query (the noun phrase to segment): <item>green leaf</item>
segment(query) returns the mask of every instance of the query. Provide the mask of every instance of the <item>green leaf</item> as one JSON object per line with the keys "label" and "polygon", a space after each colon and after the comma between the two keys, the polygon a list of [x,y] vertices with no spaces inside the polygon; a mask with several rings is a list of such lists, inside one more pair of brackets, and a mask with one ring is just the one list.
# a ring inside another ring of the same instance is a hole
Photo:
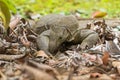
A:
{"label": "green leaf", "polygon": [[10,13],[9,9],[5,2],[2,0],[0,0],[0,11],[1,9],[0,13],[1,13],[0,17],[3,19],[5,28],[8,29],[8,24],[9,26],[11,16]]}
{"label": "green leaf", "polygon": [[16,13],[17,11],[14,5],[13,1],[7,0],[0,0],[1,1],[3,1],[13,13]]}
{"label": "green leaf", "polygon": [[13,3],[8,0],[0,0],[0,17],[3,19],[4,25],[7,31],[9,25],[11,16],[10,11],[11,9],[15,14],[16,12],[16,10],[13,4],[11,4]]}

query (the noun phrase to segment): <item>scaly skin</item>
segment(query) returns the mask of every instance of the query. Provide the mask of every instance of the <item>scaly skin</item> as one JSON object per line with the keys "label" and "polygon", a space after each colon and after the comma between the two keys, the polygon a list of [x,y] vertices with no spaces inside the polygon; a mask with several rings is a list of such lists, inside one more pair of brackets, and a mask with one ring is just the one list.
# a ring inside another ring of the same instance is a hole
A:
{"label": "scaly skin", "polygon": [[39,34],[38,39],[37,37],[37,41],[38,47],[42,50],[43,50],[47,53],[55,54],[60,46],[61,46],[62,43],[66,42],[70,43],[68,42],[75,44],[81,44],[81,48],[84,49],[87,45],[89,49],[90,48],[97,42],[98,38],[98,34],[93,31],[86,29],[80,29],[77,19],[74,16],[70,15],[66,16],[54,14],[50,14],[52,15],[48,15],[43,17],[36,23],[35,28],[35,32]]}

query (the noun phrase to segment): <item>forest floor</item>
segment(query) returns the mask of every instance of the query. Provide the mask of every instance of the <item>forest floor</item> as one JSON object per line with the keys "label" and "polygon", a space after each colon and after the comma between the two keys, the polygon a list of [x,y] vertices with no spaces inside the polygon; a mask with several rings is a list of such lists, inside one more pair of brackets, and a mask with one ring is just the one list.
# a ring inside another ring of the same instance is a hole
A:
{"label": "forest floor", "polygon": [[[120,52],[119,44],[120,38],[120,20],[118,19],[82,19],[78,19],[79,21],[79,25],[82,27],[86,27],[92,30],[98,31],[100,38],[98,42],[94,47],[90,49],[82,50],[80,48],[80,44],[74,45],[73,45],[67,50],[63,52],[56,56],[52,56],[56,59],[51,59],[44,51],[40,50],[37,49],[35,38],[36,40],[36,35],[34,31],[30,28],[31,23],[30,23],[25,19],[21,19],[15,18],[10,24],[11,26],[7,33],[9,33],[9,37],[8,34],[4,34],[4,29],[1,22],[0,27],[0,76],[0,80],[120,80]],[[105,35],[109,35],[107,37],[113,38],[111,39],[110,40],[105,38]]]}

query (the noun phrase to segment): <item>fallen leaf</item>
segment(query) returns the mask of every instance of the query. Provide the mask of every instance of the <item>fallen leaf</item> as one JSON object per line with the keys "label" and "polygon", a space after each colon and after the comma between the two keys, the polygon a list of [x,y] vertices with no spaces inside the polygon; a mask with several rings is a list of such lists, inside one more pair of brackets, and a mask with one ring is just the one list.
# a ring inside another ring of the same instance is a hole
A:
{"label": "fallen leaf", "polygon": [[51,66],[56,64],[58,62],[54,60],[49,60],[49,65]]}
{"label": "fallen leaf", "polygon": [[112,66],[115,68],[117,68],[117,70],[120,76],[120,61],[114,61],[113,63],[112,61]]}
{"label": "fallen leaf", "polygon": [[102,59],[104,65],[107,65],[108,64],[109,54],[107,51],[105,52],[104,53]]}
{"label": "fallen leaf", "polygon": [[91,73],[90,76],[90,78],[97,78],[101,77],[101,74],[99,73]]}
{"label": "fallen leaf", "polygon": [[120,66],[120,61],[114,61],[113,60],[112,65],[115,69],[117,66]]}
{"label": "fallen leaf", "polygon": [[25,45],[27,47],[31,46],[30,45],[30,41],[24,39],[24,37],[20,37],[22,38],[20,39],[23,45]]}
{"label": "fallen leaf", "polygon": [[96,55],[92,55],[87,53],[85,53],[84,52],[83,57],[91,61],[95,61],[96,59]]}
{"label": "fallen leaf", "polygon": [[32,67],[25,65],[23,65],[23,68],[34,75],[34,80],[54,80],[54,78],[45,72],[42,71]]}
{"label": "fallen leaf", "polygon": [[92,18],[102,18],[106,16],[108,14],[106,12],[98,11],[97,11],[92,14]]}
{"label": "fallen leaf", "polygon": [[30,63],[39,69],[48,73],[49,74],[54,76],[59,74],[55,69],[50,66],[44,64],[40,64],[34,61],[30,60],[29,59],[29,63]]}
{"label": "fallen leaf", "polygon": [[120,54],[120,47],[113,41],[111,40],[107,41],[106,39],[106,48],[107,52],[109,52],[111,57],[118,58],[119,58]]}
{"label": "fallen leaf", "polygon": [[20,76],[18,75],[22,74],[22,73],[19,69],[15,71],[14,74],[16,76]]}
{"label": "fallen leaf", "polygon": [[103,64],[103,62],[100,56],[97,56],[96,62],[100,64]]}
{"label": "fallen leaf", "polygon": [[0,79],[3,80],[7,80],[7,76],[5,75],[0,71],[0,74],[1,78]]}
{"label": "fallen leaf", "polygon": [[81,75],[89,74],[91,70],[93,70],[94,67],[82,67],[78,69],[78,74]]}
{"label": "fallen leaf", "polygon": [[10,23],[9,25],[12,30],[14,30],[17,25],[20,21],[20,18],[19,17],[15,17]]}
{"label": "fallen leaf", "polygon": [[[111,77],[106,74],[100,74],[101,76],[99,78],[95,79],[95,80],[113,80]],[[93,80],[94,80],[94,79]]]}
{"label": "fallen leaf", "polygon": [[118,67],[117,65],[117,70],[120,76],[120,64]]}
{"label": "fallen leaf", "polygon": [[46,53],[42,50],[36,52],[36,57],[40,56],[44,57],[49,58]]}
{"label": "fallen leaf", "polygon": [[110,74],[110,77],[114,80],[118,79],[116,77],[118,76],[115,74]]}

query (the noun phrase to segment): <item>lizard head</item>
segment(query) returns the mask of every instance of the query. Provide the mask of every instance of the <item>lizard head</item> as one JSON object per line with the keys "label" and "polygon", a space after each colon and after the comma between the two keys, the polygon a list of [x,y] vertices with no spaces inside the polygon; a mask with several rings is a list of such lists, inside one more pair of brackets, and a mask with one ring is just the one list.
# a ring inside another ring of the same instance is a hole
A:
{"label": "lizard head", "polygon": [[53,35],[51,36],[50,37],[50,42],[49,47],[51,48],[49,48],[51,53],[55,53],[58,49],[61,44],[66,41],[69,35],[70,35],[66,28],[64,27],[57,27],[53,26],[55,27],[51,27],[51,30],[50,35]]}

